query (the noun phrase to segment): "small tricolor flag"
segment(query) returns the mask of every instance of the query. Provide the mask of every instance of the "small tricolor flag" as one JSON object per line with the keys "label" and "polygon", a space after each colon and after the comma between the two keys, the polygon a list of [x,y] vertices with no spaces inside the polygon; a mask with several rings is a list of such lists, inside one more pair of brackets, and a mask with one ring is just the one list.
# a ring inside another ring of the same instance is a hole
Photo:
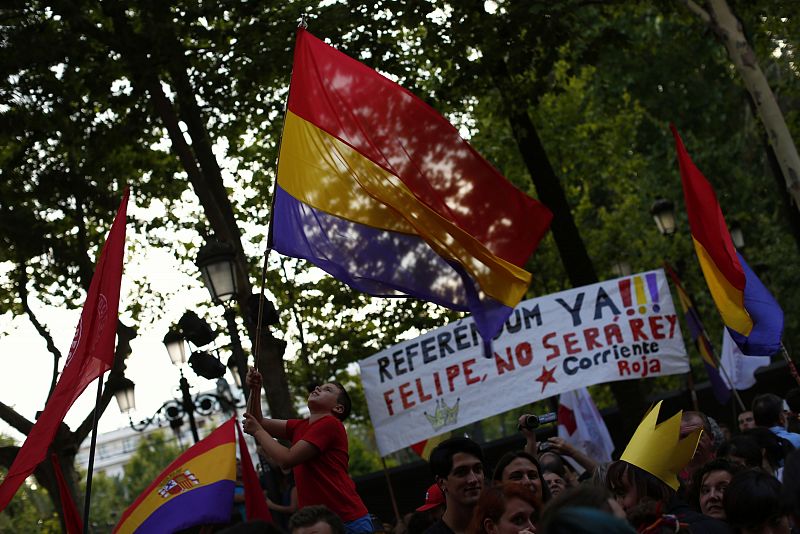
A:
{"label": "small tricolor flag", "polygon": [[731,336],[745,355],[771,355],[780,350],[783,327],[783,312],[773,297],[735,249],[715,193],[710,184],[691,160],[675,127],[671,125],[675,140],[688,217],[697,257],[714,301]]}
{"label": "small tricolor flag", "polygon": [[682,283],[676,272],[669,265],[665,265],[666,271],[675,286],[688,328],[692,339],[695,343],[703,361],[706,370],[716,399],[722,404],[726,404],[730,398],[730,389],[720,374],[718,363],[714,350],[695,306],[691,298],[684,288]]}
{"label": "small tricolor flag", "polygon": [[204,439],[187,450],[174,461],[152,482],[123,514],[114,531],[122,533],[172,532],[196,525],[228,523],[232,514],[236,481],[236,463],[235,418],[231,418]]}
{"label": "small tricolor flag", "polygon": [[428,461],[433,450],[437,445],[450,438],[452,433],[450,432],[447,432],[430,438],[414,444],[409,447],[424,460]]}
{"label": "small tricolor flag", "polygon": [[484,341],[491,339],[526,292],[532,276],[522,268],[549,226],[552,215],[546,207],[517,189],[460,137],[456,129],[427,104],[385,77],[299,28],[297,36],[291,85],[281,145],[273,221],[274,248],[282,254],[306,259],[357,290],[379,297],[416,297],[458,310],[471,312]]}

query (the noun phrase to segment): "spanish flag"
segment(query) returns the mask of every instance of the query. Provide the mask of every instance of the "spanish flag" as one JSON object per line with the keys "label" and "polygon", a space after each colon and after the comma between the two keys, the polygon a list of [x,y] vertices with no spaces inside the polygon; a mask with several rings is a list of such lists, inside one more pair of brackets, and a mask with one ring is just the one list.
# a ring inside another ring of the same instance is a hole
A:
{"label": "spanish flag", "polygon": [[783,313],[777,302],[735,249],[714,190],[690,158],[674,125],[670,125],[675,139],[687,213],[696,254],[713,299],[731,336],[744,354],[762,356],[771,355],[780,350],[783,327]]}
{"label": "spanish flag", "polygon": [[234,430],[235,419],[231,418],[205,438],[187,450],[165,469],[122,515],[114,531],[119,533],[172,532],[196,525],[220,523],[229,523],[232,514],[236,479],[236,446]]}
{"label": "spanish flag", "polygon": [[281,144],[273,222],[273,248],[285,255],[306,259],[359,291],[381,297],[416,297],[458,310],[471,312],[483,339],[491,339],[526,292],[532,276],[522,268],[549,226],[552,215],[546,207],[517,189],[460,137],[458,131],[426,103],[385,77],[299,28],[297,36],[290,93]]}

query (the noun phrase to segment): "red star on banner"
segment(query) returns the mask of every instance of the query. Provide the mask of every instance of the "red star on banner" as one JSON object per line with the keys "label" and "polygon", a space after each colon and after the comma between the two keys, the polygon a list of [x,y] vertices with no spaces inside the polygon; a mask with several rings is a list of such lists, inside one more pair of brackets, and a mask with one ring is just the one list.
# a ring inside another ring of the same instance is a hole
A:
{"label": "red star on banner", "polygon": [[549,370],[543,365],[542,371],[542,375],[534,380],[542,383],[542,393],[545,389],[548,383],[555,383],[557,382],[553,375],[556,369],[556,366]]}

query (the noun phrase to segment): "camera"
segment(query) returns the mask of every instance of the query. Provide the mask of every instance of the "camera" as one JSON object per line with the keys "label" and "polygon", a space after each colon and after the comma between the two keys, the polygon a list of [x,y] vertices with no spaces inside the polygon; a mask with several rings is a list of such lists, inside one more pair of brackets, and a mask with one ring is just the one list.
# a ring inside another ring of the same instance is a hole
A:
{"label": "camera", "polygon": [[550,412],[539,416],[535,415],[528,415],[525,419],[523,424],[517,426],[520,431],[524,428],[529,430],[533,430],[537,428],[543,424],[554,422],[557,420],[557,412]]}
{"label": "camera", "polygon": [[548,441],[543,441],[545,442],[540,442],[538,445],[538,452],[545,452],[553,448],[553,443],[552,443]]}

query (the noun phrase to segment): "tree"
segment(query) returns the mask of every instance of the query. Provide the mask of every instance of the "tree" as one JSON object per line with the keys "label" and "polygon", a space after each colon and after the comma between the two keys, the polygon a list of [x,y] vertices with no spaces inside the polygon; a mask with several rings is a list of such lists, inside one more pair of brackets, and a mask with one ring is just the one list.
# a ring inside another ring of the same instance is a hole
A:
{"label": "tree", "polygon": [[[58,517],[49,499],[47,490],[33,485],[24,484],[19,489],[15,497],[6,509],[4,514],[0,514],[0,531],[7,532],[33,532],[56,533],[62,531]],[[6,436],[0,435],[0,443],[4,446],[10,446],[14,444],[14,440]],[[7,472],[5,468],[0,467],[0,472],[4,477]]]}
{"label": "tree", "polygon": [[723,43],[750,96],[765,130],[789,192],[793,198],[796,209],[800,209],[800,156],[777,100],[764,73],[761,68],[757,57],[746,36],[741,22],[734,14],[726,0],[709,0],[705,10],[692,0],[684,0],[685,5],[704,22]]}
{"label": "tree", "polygon": [[146,487],[153,482],[158,475],[182,452],[180,448],[167,438],[163,431],[157,431],[144,436],[137,446],[137,450],[124,467],[124,482],[127,497],[130,502],[137,498]]}

